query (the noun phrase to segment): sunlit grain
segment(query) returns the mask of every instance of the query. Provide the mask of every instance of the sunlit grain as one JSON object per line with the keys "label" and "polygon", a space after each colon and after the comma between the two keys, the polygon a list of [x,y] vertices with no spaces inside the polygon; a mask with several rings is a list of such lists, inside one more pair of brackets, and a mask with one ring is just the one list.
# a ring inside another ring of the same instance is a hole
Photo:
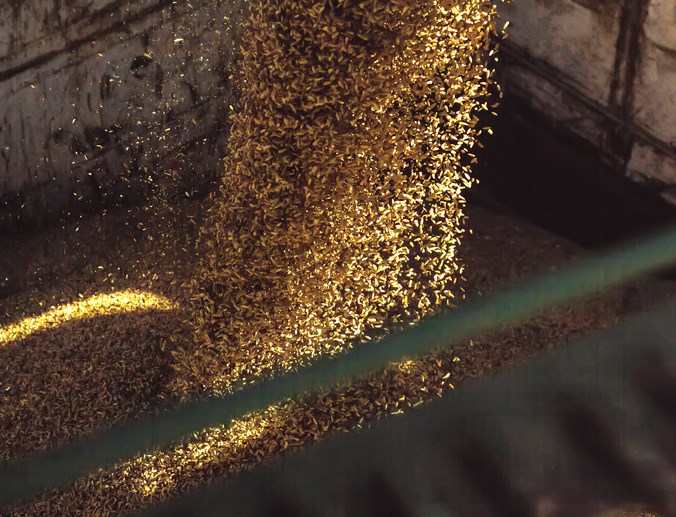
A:
{"label": "sunlit grain", "polygon": [[118,292],[99,294],[74,302],[50,308],[47,312],[34,316],[25,318],[17,322],[0,327],[0,346],[24,339],[35,333],[56,328],[70,321],[93,317],[142,311],[171,311],[177,307],[168,299],[153,293],[128,290]]}

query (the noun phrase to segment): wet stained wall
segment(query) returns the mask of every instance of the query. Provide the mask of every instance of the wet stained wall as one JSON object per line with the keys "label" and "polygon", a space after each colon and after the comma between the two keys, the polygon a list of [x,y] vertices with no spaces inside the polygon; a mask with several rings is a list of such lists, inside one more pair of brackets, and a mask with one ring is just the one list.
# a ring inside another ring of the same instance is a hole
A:
{"label": "wet stained wall", "polygon": [[192,194],[202,188],[220,165],[232,92],[230,82],[236,45],[236,32],[246,0],[176,2],[169,0],[11,0],[0,3],[0,231],[10,231],[50,219],[125,202],[137,202],[153,192],[168,197]]}

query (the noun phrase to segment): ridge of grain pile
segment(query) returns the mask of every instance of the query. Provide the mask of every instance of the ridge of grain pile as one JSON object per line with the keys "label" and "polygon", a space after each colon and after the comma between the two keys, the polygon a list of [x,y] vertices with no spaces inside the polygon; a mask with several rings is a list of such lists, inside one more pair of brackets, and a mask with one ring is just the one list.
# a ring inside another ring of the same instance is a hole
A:
{"label": "ridge of grain pile", "polygon": [[217,192],[212,196],[199,241],[200,262],[190,288],[197,339],[175,351],[174,393],[186,397],[198,391],[225,391],[252,378],[306,363],[316,355],[337,353],[358,339],[374,338],[399,325],[414,323],[427,314],[452,303],[462,269],[457,252],[463,229],[463,190],[471,185],[471,148],[480,132],[477,115],[485,105],[492,73],[487,63],[493,47],[494,7],[487,0],[260,0],[254,3],[243,31],[241,68],[235,78],[241,95],[234,112],[225,169]]}

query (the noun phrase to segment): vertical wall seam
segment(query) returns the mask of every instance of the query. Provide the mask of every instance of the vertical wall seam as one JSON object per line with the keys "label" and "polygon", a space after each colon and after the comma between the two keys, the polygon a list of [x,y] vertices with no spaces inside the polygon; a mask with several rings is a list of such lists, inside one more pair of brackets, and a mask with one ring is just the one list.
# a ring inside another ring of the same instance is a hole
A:
{"label": "vertical wall seam", "polygon": [[650,0],[625,0],[623,5],[617,42],[615,60],[611,77],[610,89],[608,102],[610,109],[614,111],[622,121],[622,127],[609,129],[608,136],[608,142],[615,152],[623,158],[623,168],[625,172],[633,143],[633,138],[630,128],[632,124],[635,89],[638,71],[642,56],[641,50],[644,34],[644,27],[647,17]]}

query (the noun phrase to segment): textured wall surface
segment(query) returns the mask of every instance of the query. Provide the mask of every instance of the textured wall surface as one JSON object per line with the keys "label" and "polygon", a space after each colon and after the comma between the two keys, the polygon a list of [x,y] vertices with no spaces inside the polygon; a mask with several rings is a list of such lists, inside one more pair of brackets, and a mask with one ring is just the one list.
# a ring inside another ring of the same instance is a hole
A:
{"label": "textured wall surface", "polygon": [[[231,89],[228,78],[232,70],[237,26],[246,0],[195,0],[187,3],[170,0],[6,0],[0,3],[0,232],[31,222],[146,195],[150,189],[185,190],[189,193],[220,166]],[[503,17],[511,23],[502,59],[506,64],[501,79],[508,94],[519,96],[554,125],[593,144],[604,158],[623,174],[660,190],[668,199],[676,196],[676,0],[515,0],[501,6]]]}
{"label": "textured wall surface", "polygon": [[605,159],[622,173],[637,181],[649,184],[671,199],[676,187],[676,0],[514,0],[500,8],[504,18],[510,21],[509,36],[505,46],[505,65],[503,81],[507,92],[521,97],[540,114],[565,131],[579,136],[597,147]]}
{"label": "textured wall surface", "polygon": [[197,186],[220,165],[231,91],[229,80],[236,46],[236,28],[246,0],[176,2],[168,0],[11,0],[0,3],[0,231],[15,228],[26,222],[105,205],[122,198],[143,196],[155,188],[189,191]]}

